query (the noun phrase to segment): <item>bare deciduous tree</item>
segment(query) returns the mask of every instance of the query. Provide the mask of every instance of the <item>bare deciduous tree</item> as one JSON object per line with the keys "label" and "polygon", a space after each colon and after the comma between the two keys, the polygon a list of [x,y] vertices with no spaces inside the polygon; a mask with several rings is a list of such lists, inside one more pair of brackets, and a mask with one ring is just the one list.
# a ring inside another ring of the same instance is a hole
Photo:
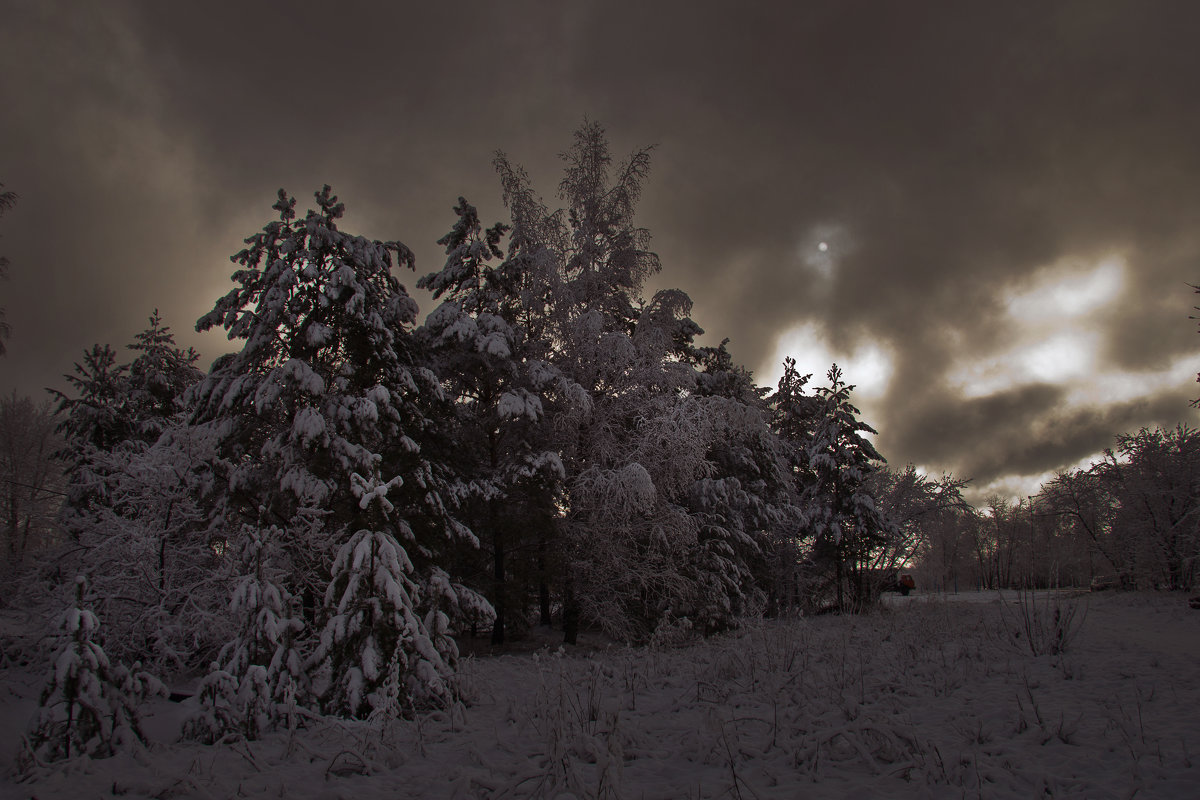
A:
{"label": "bare deciduous tree", "polygon": [[54,522],[62,495],[62,474],[60,466],[52,454],[60,447],[55,431],[56,422],[49,403],[38,404],[26,397],[20,397],[15,393],[0,399],[0,510],[3,522],[5,559],[10,568],[20,564],[28,550],[47,544],[54,534]]}

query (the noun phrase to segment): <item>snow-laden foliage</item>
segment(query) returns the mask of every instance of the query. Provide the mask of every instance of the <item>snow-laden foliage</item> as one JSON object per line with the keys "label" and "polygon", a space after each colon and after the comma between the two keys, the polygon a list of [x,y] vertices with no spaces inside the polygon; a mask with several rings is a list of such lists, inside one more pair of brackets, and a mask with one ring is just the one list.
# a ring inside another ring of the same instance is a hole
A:
{"label": "snow-laden foliage", "polygon": [[[715,459],[727,460],[719,416],[761,398],[716,398],[702,392],[698,367],[703,356],[691,343],[702,330],[690,319],[691,301],[681,290],[661,290],[647,302],[641,295],[646,279],[660,268],[658,257],[648,250],[649,233],[634,223],[634,209],[649,167],[649,150],[638,151],[614,170],[602,127],[586,122],[563,157],[567,168],[559,188],[566,207],[551,214],[533,192],[526,174],[501,155],[497,162],[514,226],[507,261],[524,264],[536,313],[531,315],[550,344],[546,361],[560,378],[551,407],[553,442],[564,467],[563,493],[553,522],[567,640],[573,641],[576,620],[599,625],[622,639],[646,640],[664,620],[700,614],[703,630],[726,626],[754,593],[747,560],[760,550],[756,540],[770,512],[745,525],[756,502],[747,497],[767,484],[724,472]],[[536,415],[512,393],[504,410]],[[770,434],[760,416],[759,433]]]}
{"label": "snow-laden foliage", "polygon": [[128,412],[128,364],[118,364],[116,351],[109,345],[94,345],[74,367],[73,374],[64,375],[71,388],[72,394],[51,389],[51,394],[57,399],[58,429],[64,445],[57,455],[64,464],[68,485],[62,511],[63,526],[68,535],[78,538],[82,529],[96,524],[91,509],[94,504],[103,505],[105,471],[94,463],[98,454],[107,453],[135,436],[137,425]]}
{"label": "snow-laden foliage", "polygon": [[[716,565],[708,569],[707,590],[700,595],[708,609],[703,618],[707,631],[727,627],[740,615],[760,609],[775,614],[788,604],[787,577],[800,559],[796,536],[799,514],[797,503],[798,477],[791,469],[791,446],[777,434],[774,424],[776,410],[767,390],[755,385],[751,374],[732,360],[725,340],[717,347],[698,348],[693,356],[700,369],[696,393],[709,399],[714,429],[709,452],[714,474],[693,487],[691,508],[703,519],[701,556]],[[714,584],[723,588],[719,594],[712,588]]]}
{"label": "snow-laden foliage", "polygon": [[689,507],[700,523],[698,547],[693,556],[694,572],[698,586],[694,615],[701,630],[709,633],[731,627],[740,616],[763,609],[765,604],[778,598],[779,590],[773,579],[775,545],[781,533],[794,524],[797,512],[776,439],[770,429],[768,417],[760,402],[748,402],[727,396],[708,397],[706,411],[712,423],[708,450],[713,475],[694,482],[689,492]]}
{"label": "snow-laden foliage", "polygon": [[65,563],[92,570],[94,589],[112,641],[110,652],[119,658],[142,660],[164,674],[189,672],[209,662],[229,631],[225,603],[228,593],[228,571],[219,552],[224,542],[214,542],[208,534],[206,510],[198,499],[211,483],[212,438],[209,430],[181,425],[177,419],[151,446],[134,439],[91,458],[102,500],[92,501],[86,525],[77,523],[75,544],[62,557]]}
{"label": "snow-laden foliage", "polygon": [[567,511],[560,524],[564,556],[564,601],[571,612],[623,639],[647,639],[666,613],[687,615],[692,585],[684,569],[696,544],[698,525],[683,503],[691,481],[707,473],[704,427],[697,400],[687,395],[695,386],[695,370],[678,359],[697,328],[686,316],[691,304],[681,292],[662,292],[646,305],[638,298],[644,279],[658,262],[646,249],[647,236],[632,224],[632,209],[646,166],[646,153],[637,153],[609,185],[607,146],[598,128],[588,126],[578,134],[575,147],[566,156],[568,168],[561,188],[569,209],[558,218],[565,247],[557,255],[562,285],[553,321],[557,345],[553,363],[587,392],[588,401],[558,419],[557,440],[566,470]]}
{"label": "snow-laden foliage", "polygon": [[[300,598],[309,611],[309,631],[330,630],[324,617],[337,618],[336,605],[319,610],[317,600],[344,571],[336,557],[363,530],[376,541],[389,541],[409,580],[419,585],[437,573],[453,549],[476,546],[475,536],[450,513],[451,479],[447,466],[426,455],[426,446],[437,434],[433,418],[447,413],[440,382],[421,360],[411,333],[418,307],[392,273],[393,265],[412,267],[413,255],[402,243],[370,240],[337,229],[344,208],[327,186],[315,195],[318,208],[297,219],[294,200],[281,191],[274,207],[279,216],[232,258],[242,267],[232,276],[236,286],[196,323],[200,331],[221,325],[243,348],[218,360],[192,394],[193,424],[211,426],[217,439],[210,536],[236,542],[269,530],[272,547],[263,553],[263,570],[284,594]],[[323,641],[316,663],[333,665],[332,686],[354,678],[344,671],[352,641],[336,636]],[[443,634],[426,630],[420,593],[392,594],[411,623],[408,641],[428,641]],[[263,656],[219,666],[238,680],[240,693],[251,675],[237,670],[268,664]],[[331,704],[341,713],[358,714],[362,703]],[[270,695],[272,675],[260,676]],[[418,669],[418,660],[412,658],[405,668]]]}
{"label": "snow-laden foliage", "polygon": [[[1118,436],[1114,447],[1105,451],[1103,458],[1089,469],[1076,469],[1058,476],[1043,489],[1042,500],[1057,516],[1069,519],[1081,538],[1127,586],[1191,589],[1200,584],[1200,430],[1181,424],[1173,429],[1143,428],[1136,433]],[[1049,526],[1043,521],[1040,526],[1045,534]]]}
{"label": "snow-laden foliage", "polygon": [[[328,685],[321,700],[326,710],[343,716],[363,718],[391,703],[424,705],[445,703],[451,696],[450,680],[456,653],[451,639],[447,644],[448,618],[438,610],[428,626],[416,611],[421,602],[421,591],[412,578],[414,567],[401,545],[387,533],[359,530],[341,547],[333,564],[333,577],[325,598],[328,615],[313,661],[328,671]],[[403,676],[403,686],[384,686],[392,674]]]}
{"label": "snow-laden foliage", "polygon": [[156,310],[149,319],[150,326],[138,334],[128,348],[138,354],[128,363],[118,363],[117,353],[110,345],[94,345],[64,378],[69,385],[69,391],[49,390],[58,401],[59,431],[65,440],[61,454],[72,482],[67,505],[74,513],[85,515],[94,490],[92,460],[95,454],[108,452],[125,442],[136,441],[151,444],[160,436],[169,421],[181,413],[184,392],[201,377],[201,373],[194,365],[200,356],[192,349],[182,350],[176,346],[173,335]]}
{"label": "snow-laden foliage", "polygon": [[802,496],[806,535],[812,541],[814,554],[818,560],[831,564],[837,608],[859,608],[872,598],[866,575],[874,551],[893,535],[894,523],[884,517],[869,489],[868,479],[881,467],[884,460],[864,434],[874,434],[875,430],[858,419],[859,410],[848,401],[853,387],[843,382],[841,370],[834,364],[828,373],[829,386],[816,389],[822,409],[815,423],[807,449],[808,465],[812,478]]}
{"label": "snow-laden foliage", "polygon": [[138,712],[138,704],[148,695],[166,693],[163,684],[135,663],[132,668],[110,660],[98,640],[100,624],[96,614],[88,607],[86,579],[81,574],[75,580],[75,602],[62,614],[59,625],[61,643],[53,659],[50,673],[41,696],[39,711],[25,740],[24,766],[30,770],[40,765],[78,756],[107,757],[121,749],[142,745],[145,741]]}
{"label": "snow-laden foliage", "polygon": [[934,479],[921,473],[911,464],[901,472],[886,467],[876,470],[867,481],[868,490],[875,499],[879,511],[890,524],[884,528],[885,539],[871,554],[867,565],[875,575],[892,574],[898,568],[930,558],[939,544],[944,545],[947,538],[930,535],[947,527],[965,527],[963,516],[969,509],[962,497],[962,491],[967,482],[947,475]]}
{"label": "snow-laden foliage", "polygon": [[258,530],[248,529],[242,538],[244,550],[240,559],[244,574],[236,583],[229,604],[229,615],[237,624],[237,629],[200,685],[200,711],[185,724],[184,735],[209,743],[231,734],[254,740],[267,731],[279,727],[295,728],[297,708],[305,703],[308,686],[303,655],[298,648],[298,641],[304,629],[297,605],[273,572],[277,560],[272,558],[272,538],[279,534],[276,529]]}
{"label": "snow-laden foliage", "polygon": [[68,378],[74,393],[57,392],[68,486],[60,517],[68,538],[66,550],[56,555],[54,570],[89,570],[111,640],[110,654],[127,660],[139,659],[163,673],[187,671],[209,661],[225,631],[221,611],[226,593],[225,574],[206,530],[207,512],[199,498],[211,482],[212,435],[209,430],[186,425],[182,395],[201,373],[193,366],[198,354],[176,347],[173,336],[156,312],[129,349],[138,353],[130,364],[119,364],[111,347],[94,347]]}
{"label": "snow-laden foliage", "polygon": [[126,348],[138,353],[128,367],[129,396],[127,401],[135,430],[133,435],[149,444],[156,441],[183,409],[183,395],[203,374],[194,366],[200,355],[193,348],[179,349],[169,328],[163,322],[157,308],[149,319],[149,327],[135,335],[135,341]]}
{"label": "snow-laden foliage", "polygon": [[418,285],[445,299],[429,316],[418,334],[433,355],[437,371],[454,401],[447,460],[454,464],[460,480],[457,490],[462,518],[484,538],[485,546],[476,570],[490,576],[488,594],[495,611],[491,640],[498,645],[506,640],[506,628],[524,629],[530,622],[525,614],[536,586],[542,622],[549,623],[547,552],[553,542],[556,501],[561,492],[562,464],[554,448],[552,423],[562,407],[566,378],[548,360],[551,350],[545,312],[545,275],[523,249],[515,246],[506,258],[498,246],[507,229],[499,224],[483,232],[475,208],[461,198],[455,209],[459,221],[439,243],[446,247],[447,262],[441,271],[424,276]]}

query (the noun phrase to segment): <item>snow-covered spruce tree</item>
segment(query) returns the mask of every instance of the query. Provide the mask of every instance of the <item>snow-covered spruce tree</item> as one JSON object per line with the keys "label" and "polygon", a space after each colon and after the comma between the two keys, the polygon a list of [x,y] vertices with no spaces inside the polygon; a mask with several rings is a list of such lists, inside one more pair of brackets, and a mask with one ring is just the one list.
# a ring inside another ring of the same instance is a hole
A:
{"label": "snow-covered spruce tree", "polygon": [[[400,562],[414,589],[403,599],[422,627],[435,609],[450,610],[458,622],[468,611],[486,608],[469,589],[447,579],[441,566],[454,548],[478,546],[473,534],[449,514],[443,500],[447,481],[444,467],[424,457],[421,444],[435,424],[430,415],[444,403],[438,377],[421,364],[411,334],[418,306],[392,273],[393,264],[412,268],[412,252],[401,243],[371,240],[340,231],[336,223],[345,209],[327,186],[315,195],[318,208],[297,219],[294,200],[281,190],[274,208],[280,215],[232,258],[242,267],[232,277],[237,285],[197,322],[198,331],[221,326],[243,349],[217,360],[192,394],[194,423],[213,427],[217,438],[217,478],[212,495],[212,533],[236,547],[249,530],[269,531],[275,547],[268,572],[282,576],[281,587],[302,600],[315,631],[324,627],[316,600],[325,594],[337,552],[362,530],[391,541],[408,556]],[[401,650],[413,665],[421,658],[416,638],[401,639]],[[338,654],[325,650],[318,664],[342,663]],[[323,676],[335,687],[342,674]],[[441,660],[452,663],[454,654],[447,649]]]}
{"label": "snow-covered spruce tree", "polygon": [[173,421],[179,420],[184,409],[183,398],[187,390],[204,375],[195,365],[200,356],[193,348],[182,349],[178,347],[169,327],[164,324],[156,308],[149,319],[149,326],[135,336],[135,341],[126,348],[138,353],[128,367],[128,404],[134,427],[133,436],[147,443],[154,443]]}
{"label": "snow-covered spruce tree", "polygon": [[94,463],[97,454],[109,452],[133,436],[136,428],[128,403],[128,365],[117,363],[117,353],[111,346],[97,344],[84,353],[83,360],[74,364],[74,373],[64,375],[74,395],[52,389],[48,391],[58,400],[56,410],[61,420],[57,429],[63,440],[63,447],[57,455],[64,464],[67,481],[67,494],[61,513],[63,528],[72,539],[78,539],[82,528],[96,525],[91,508],[93,502],[104,503],[104,471],[98,471]]}
{"label": "snow-covered spruce tree", "polygon": [[145,738],[140,726],[138,706],[147,695],[166,694],[162,683],[135,664],[132,669],[110,661],[97,639],[100,625],[96,615],[88,608],[86,579],[81,575],[75,578],[75,603],[65,611],[60,620],[61,644],[54,658],[50,675],[41,696],[39,712],[26,739],[27,750],[22,754],[23,767],[30,769],[38,765],[80,756],[107,757],[124,747],[144,744]]}
{"label": "snow-covered spruce tree", "polygon": [[795,446],[788,467],[793,474],[800,475],[808,468],[807,450],[813,438],[816,424],[823,412],[823,404],[818,396],[805,394],[804,388],[812,376],[799,374],[794,358],[788,357],[784,359],[784,370],[775,391],[768,396],[767,400],[773,411],[775,430],[781,439]]}
{"label": "snow-covered spruce tree", "polygon": [[[442,703],[453,698],[449,679],[454,655],[453,642],[446,635],[447,621],[438,609],[431,627],[414,611],[420,588],[409,577],[414,567],[395,538],[383,532],[361,529],[340,549],[333,566],[333,576],[325,600],[330,613],[313,660],[329,666],[328,686],[322,699],[325,710],[344,717],[367,718],[375,711],[400,712],[408,702]],[[388,680],[394,674],[401,677],[404,686],[390,686]],[[394,699],[388,691],[399,691]]]}
{"label": "snow-covered spruce tree", "polygon": [[126,347],[138,354],[129,364],[118,363],[116,351],[109,345],[94,345],[74,367],[74,373],[63,375],[71,393],[50,389],[50,393],[57,399],[61,432],[67,441],[63,456],[70,466],[85,461],[92,451],[109,451],[131,439],[153,444],[168,421],[181,415],[184,392],[203,375],[194,365],[200,355],[193,349],[182,350],[175,343],[174,336],[156,309],[149,319],[149,327],[135,335],[135,341]]}
{"label": "snow-covered spruce tree", "polygon": [[553,449],[547,418],[561,374],[547,362],[550,349],[543,317],[534,311],[545,285],[519,249],[504,260],[499,244],[506,228],[499,224],[483,232],[476,209],[461,197],[455,209],[459,222],[440,242],[448,252],[443,270],[424,276],[417,285],[444,299],[417,332],[437,361],[435,368],[455,402],[450,454],[460,478],[462,519],[484,539],[480,554],[487,560],[476,571],[490,575],[489,597],[496,614],[491,633],[493,645],[505,642],[507,625],[524,626],[532,594],[536,591],[545,623],[549,617],[546,563],[563,473],[560,459]]}
{"label": "snow-covered spruce tree", "polygon": [[64,446],[58,455],[66,467],[68,489],[62,515],[65,530],[76,539],[83,527],[95,527],[94,504],[106,504],[104,480],[110,473],[96,465],[106,455],[135,443],[154,444],[171,419],[181,419],[183,392],[202,375],[194,365],[199,356],[193,349],[181,350],[156,310],[150,318],[150,327],[138,334],[129,348],[139,354],[130,364],[118,363],[116,351],[109,345],[94,345],[74,367],[74,374],[63,375],[70,387],[68,392],[49,390],[56,400]]}
{"label": "snow-covered spruce tree", "polygon": [[887,541],[892,523],[883,516],[870,492],[869,478],[885,461],[864,434],[876,431],[858,418],[859,410],[848,400],[853,387],[843,382],[841,369],[833,364],[827,375],[830,386],[815,389],[821,401],[821,412],[815,423],[807,452],[811,479],[802,496],[805,525],[817,561],[832,565],[838,610],[862,610],[872,599],[869,583],[864,578],[874,550]]}
{"label": "snow-covered spruce tree", "polygon": [[[784,369],[775,391],[767,396],[766,401],[771,412],[771,423],[790,485],[790,492],[796,503],[815,485],[809,454],[817,422],[822,415],[824,405],[820,397],[804,392],[812,374],[800,375],[793,358],[787,357],[783,364]],[[774,613],[785,613],[808,602],[813,589],[811,571],[811,542],[805,543],[802,512],[793,516],[790,523],[775,528],[768,547],[768,609]]]}

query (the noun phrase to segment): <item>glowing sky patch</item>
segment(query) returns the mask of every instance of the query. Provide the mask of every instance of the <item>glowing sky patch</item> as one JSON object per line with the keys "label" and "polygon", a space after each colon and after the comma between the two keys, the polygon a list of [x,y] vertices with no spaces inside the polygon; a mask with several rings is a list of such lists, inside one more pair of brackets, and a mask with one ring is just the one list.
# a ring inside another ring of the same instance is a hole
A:
{"label": "glowing sky patch", "polygon": [[1064,384],[1087,379],[1095,374],[1101,343],[1101,336],[1095,331],[1065,329],[1056,331],[1048,337],[1029,341],[993,357],[976,361],[961,367],[952,374],[952,382],[960,388],[963,398],[973,398],[987,396],[1022,384],[1035,383]]}
{"label": "glowing sky patch", "polygon": [[[1089,265],[1077,259],[1064,260],[1042,270],[1004,298],[1006,335],[992,353],[980,358],[964,358],[946,374],[949,385],[965,398],[985,397],[1032,384],[1051,384],[1064,392],[1052,413],[1059,415],[1094,409],[1098,413],[1109,406],[1146,401],[1194,380],[1200,369],[1200,353],[1178,357],[1164,370],[1130,372],[1107,364],[1102,354],[1130,275],[1125,259],[1112,255]],[[1033,474],[1006,474],[969,488],[968,499],[977,505],[993,493],[1015,501],[1035,492],[1056,473],[1057,469]],[[1086,467],[1099,456],[1099,449],[1069,468]],[[1053,424],[1044,419],[1033,423],[1030,433],[1035,439],[1043,434],[1037,424]]]}
{"label": "glowing sky patch", "polygon": [[1006,348],[989,356],[961,364],[949,374],[949,383],[959,388],[965,398],[983,397],[1021,384],[1044,383],[1075,386],[1081,399],[1091,395],[1092,400],[1104,399],[1098,393],[1087,390],[1093,381],[1104,376],[1100,358],[1104,312],[1118,300],[1126,279],[1126,264],[1121,257],[1112,255],[1089,267],[1076,259],[1060,262],[1037,272],[1030,283],[1009,294],[1004,303],[1012,333]]}
{"label": "glowing sky patch", "polygon": [[1196,377],[1200,370],[1200,353],[1177,358],[1166,368],[1156,372],[1134,372],[1111,370],[1099,372],[1088,376],[1087,380],[1074,383],[1064,401],[1071,405],[1085,405],[1095,403],[1122,403],[1151,396],[1181,386],[1196,382]]}
{"label": "glowing sky patch", "polygon": [[841,368],[846,382],[855,386],[853,397],[868,400],[881,398],[886,392],[893,370],[893,358],[882,346],[873,342],[863,342],[849,352],[831,347],[823,329],[815,323],[809,322],[784,332],[777,340],[773,371],[765,378],[767,385],[776,385],[782,373],[782,363],[785,357],[793,357],[801,374],[812,373],[813,377],[808,386],[826,385],[825,376],[831,364],[836,363]]}
{"label": "glowing sky patch", "polygon": [[1073,319],[1107,305],[1117,298],[1125,284],[1126,264],[1122,257],[1113,254],[1094,266],[1088,267],[1076,260],[1057,263],[1036,273],[1033,284],[1011,294],[1005,301],[1009,315],[1015,321],[1027,323],[1042,323],[1069,318]]}

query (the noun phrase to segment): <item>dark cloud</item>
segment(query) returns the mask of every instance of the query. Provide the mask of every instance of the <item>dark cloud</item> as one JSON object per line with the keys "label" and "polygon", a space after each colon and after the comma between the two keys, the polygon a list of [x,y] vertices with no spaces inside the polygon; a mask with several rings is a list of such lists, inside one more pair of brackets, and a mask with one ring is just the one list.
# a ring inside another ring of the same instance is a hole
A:
{"label": "dark cloud", "polygon": [[[1045,384],[1031,384],[979,398],[965,399],[947,393],[938,398],[928,398],[907,413],[907,425],[883,429],[882,442],[887,450],[904,453],[916,464],[953,464],[961,476],[984,481],[996,477],[997,473],[992,463],[996,452],[1010,449],[1012,439],[1027,439],[1029,421],[1053,412],[1062,400],[1063,389]],[[1025,474],[1030,472],[1022,466],[1013,470]]]}
{"label": "dark cloud", "polygon": [[1175,389],[1154,397],[1103,405],[1063,408],[1061,387],[1034,383],[980,398],[965,399],[953,398],[925,403],[909,417],[909,423],[881,436],[881,444],[888,450],[905,453],[912,463],[937,465],[971,481],[977,489],[1009,476],[1036,476],[1070,466],[1096,455],[1113,445],[1115,433],[1144,427],[1171,426],[1185,416],[1189,398],[1186,389]]}
{"label": "dark cloud", "polygon": [[[224,342],[190,333],[192,324],[228,286],[228,255],[269,218],[274,191],[283,185],[301,199],[328,181],[348,204],[347,226],[368,235],[402,239],[415,249],[422,272],[440,265],[436,239],[451,226],[453,199],[464,193],[491,219],[504,214],[490,160],[498,148],[528,167],[547,199],[554,200],[559,153],[584,114],[607,124],[616,152],[658,145],[640,214],[666,266],[656,285],[685,288],[713,342],[729,335],[734,353],[762,375],[771,372],[779,333],[804,323],[818,322],[835,348],[880,342],[895,360],[887,397],[871,405],[886,455],[985,478],[1048,469],[1102,447],[1118,428],[1169,415],[1177,391],[1118,407],[1076,408],[1057,385],[1014,386],[991,397],[962,400],[947,371],[1007,351],[1023,332],[1004,310],[1007,294],[1060,260],[1125,256],[1128,284],[1102,321],[1102,366],[1149,374],[1197,350],[1188,283],[1200,281],[1200,104],[1200,50],[1192,42],[1200,7],[1123,2],[882,4],[865,0],[840,3],[515,2],[290,4],[137,2],[86,4],[0,0],[1,181],[21,194],[21,203],[0,222],[0,245],[14,264],[2,298],[15,332],[0,372],[5,386],[31,392],[51,382],[93,341],[126,342],[157,306],[185,341],[214,356]],[[840,230],[828,279],[806,264],[803,249],[819,225]]]}

